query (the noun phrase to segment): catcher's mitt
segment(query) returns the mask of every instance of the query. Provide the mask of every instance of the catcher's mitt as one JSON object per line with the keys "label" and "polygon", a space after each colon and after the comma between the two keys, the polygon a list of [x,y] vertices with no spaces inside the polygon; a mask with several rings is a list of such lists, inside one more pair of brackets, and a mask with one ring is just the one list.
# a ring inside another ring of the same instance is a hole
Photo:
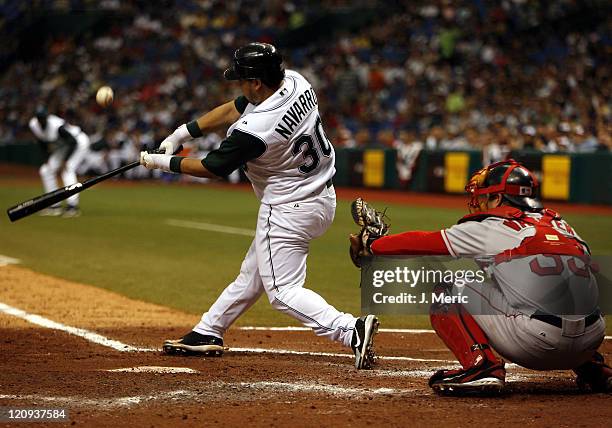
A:
{"label": "catcher's mitt", "polygon": [[358,235],[350,234],[350,246],[349,251],[351,259],[356,267],[361,267],[361,258],[365,256],[371,255],[371,244],[377,239],[388,234],[389,228],[388,224],[384,221],[385,213],[377,211],[360,197],[351,203],[351,213],[356,224],[360,226],[361,230]]}

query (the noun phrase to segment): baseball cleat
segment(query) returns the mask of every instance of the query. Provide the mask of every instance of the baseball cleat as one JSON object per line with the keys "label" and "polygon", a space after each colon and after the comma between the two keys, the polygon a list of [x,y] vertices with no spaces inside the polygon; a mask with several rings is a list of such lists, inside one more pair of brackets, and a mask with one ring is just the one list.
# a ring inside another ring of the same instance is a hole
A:
{"label": "baseball cleat", "polygon": [[504,362],[493,362],[485,360],[483,364],[466,369],[446,370],[439,370],[429,379],[429,386],[437,393],[445,395],[485,395],[498,394],[502,393],[505,387],[505,373]]}
{"label": "baseball cleat", "polygon": [[164,343],[162,348],[164,353],[171,355],[191,355],[214,356],[221,356],[224,350],[223,341],[221,338],[209,335],[203,335],[193,331],[192,331],[180,339],[174,340],[166,340]]}
{"label": "baseball cleat", "polygon": [[64,211],[62,207],[50,207],[44,209],[40,211],[39,215],[42,216],[52,216],[56,217],[62,215]]}
{"label": "baseball cleat", "polygon": [[605,364],[603,356],[596,351],[592,360],[580,366],[574,370],[577,375],[576,382],[580,389],[585,390],[589,387],[594,392],[612,392],[612,368],[606,364]]}
{"label": "baseball cleat", "polygon": [[375,363],[375,355],[373,349],[373,343],[374,335],[378,332],[379,322],[375,315],[367,315],[356,320],[351,346],[355,355],[355,365],[356,369],[371,369]]}
{"label": "baseball cleat", "polygon": [[69,207],[63,212],[62,217],[65,218],[72,218],[79,217],[81,214],[81,210],[77,207]]}

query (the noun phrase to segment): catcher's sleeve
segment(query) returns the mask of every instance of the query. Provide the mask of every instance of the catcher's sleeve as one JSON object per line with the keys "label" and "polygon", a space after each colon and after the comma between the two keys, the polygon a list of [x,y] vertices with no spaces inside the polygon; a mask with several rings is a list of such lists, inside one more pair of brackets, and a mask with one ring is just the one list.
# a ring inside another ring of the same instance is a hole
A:
{"label": "catcher's sleeve", "polygon": [[426,231],[411,231],[403,233],[381,237],[373,242],[371,246],[372,253],[376,255],[447,255],[451,254],[448,249],[442,236],[442,231],[424,232]]}
{"label": "catcher's sleeve", "polygon": [[535,234],[535,228],[532,226],[522,228],[518,231],[511,227],[505,225],[506,220],[498,218],[488,218],[482,221],[470,221],[455,225],[443,231],[443,237],[449,249],[452,256],[459,257],[469,257],[499,254],[505,250],[519,246],[524,239]]}

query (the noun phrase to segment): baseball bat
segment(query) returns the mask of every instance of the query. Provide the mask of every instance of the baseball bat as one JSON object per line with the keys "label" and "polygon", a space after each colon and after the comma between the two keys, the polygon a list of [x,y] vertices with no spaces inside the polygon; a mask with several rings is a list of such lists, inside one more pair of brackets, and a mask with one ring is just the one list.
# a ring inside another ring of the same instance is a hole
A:
{"label": "baseball bat", "polygon": [[[140,161],[136,161],[115,169],[97,177],[92,178],[81,183],[79,182],[38,196],[18,204],[8,209],[7,213],[10,220],[12,222],[35,213],[66,199],[116,175],[134,168],[140,165]],[[149,153],[164,154],[164,150],[156,150]],[[177,153],[183,149],[181,145],[176,152]]]}

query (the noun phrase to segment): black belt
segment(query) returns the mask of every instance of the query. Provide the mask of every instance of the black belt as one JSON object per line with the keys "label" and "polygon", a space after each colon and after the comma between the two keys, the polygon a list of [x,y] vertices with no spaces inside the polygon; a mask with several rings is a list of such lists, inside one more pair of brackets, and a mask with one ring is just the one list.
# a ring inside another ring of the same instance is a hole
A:
{"label": "black belt", "polygon": [[332,187],[333,183],[332,179],[330,178],[326,183],[326,188],[328,188]]}
{"label": "black belt", "polygon": [[[538,311],[536,311],[530,318],[536,319],[549,324],[557,327],[562,328],[563,321],[561,317],[555,316],[557,315],[548,314]],[[598,309],[589,315],[585,317],[585,328],[588,327],[597,321],[598,321],[601,316],[601,311]]]}

